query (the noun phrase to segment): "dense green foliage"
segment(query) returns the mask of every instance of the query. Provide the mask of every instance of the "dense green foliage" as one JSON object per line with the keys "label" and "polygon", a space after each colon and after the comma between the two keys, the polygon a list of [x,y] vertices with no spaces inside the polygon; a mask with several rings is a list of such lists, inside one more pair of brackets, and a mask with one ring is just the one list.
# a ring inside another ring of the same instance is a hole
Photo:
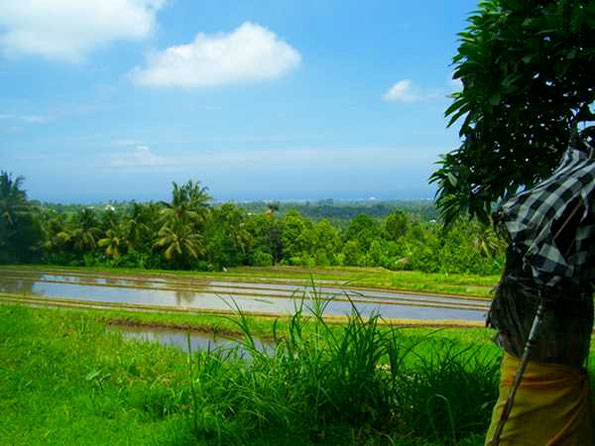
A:
{"label": "dense green foliage", "polygon": [[[52,207],[29,205],[18,181],[13,187],[20,198],[21,221],[28,221],[38,230],[34,238],[3,237],[8,252],[22,253],[36,252],[43,263],[73,266],[113,266],[164,269],[218,270],[241,265],[259,266],[284,265],[309,266],[355,266],[382,267],[393,270],[410,269],[429,272],[496,274],[501,270],[503,250],[502,244],[492,231],[476,222],[460,222],[445,234],[434,220],[425,220],[417,214],[396,210],[381,218],[364,214],[335,223],[328,219],[308,219],[295,209],[279,215],[279,205],[273,203],[262,212],[255,213],[231,203],[212,205],[206,189],[198,183],[190,181],[180,186],[174,183],[170,202],[155,203],[132,203],[125,206],[77,207],[59,211]],[[31,257],[15,255],[2,259],[5,263],[31,261]],[[29,228],[22,223],[19,228]]]}
{"label": "dense green foliage", "polygon": [[118,332],[111,331],[91,313],[1,306],[0,353],[3,363],[0,373],[0,444],[220,444],[249,445],[310,444],[333,445],[481,445],[497,390],[498,350],[481,339],[462,342],[442,336],[440,332],[417,335],[410,330],[408,336],[395,328],[379,326],[376,317],[366,322],[355,314],[345,326],[327,326],[314,311],[294,314],[275,335],[277,346],[272,354],[264,353],[254,346],[250,321],[241,317],[235,320],[246,337],[242,345],[250,360],[237,350],[200,352],[190,355],[152,343],[124,340]]}
{"label": "dense green foliage", "polygon": [[30,262],[38,259],[40,248],[39,242],[42,237],[40,222],[35,204],[28,201],[25,191],[21,188],[23,177],[13,178],[9,173],[2,171],[0,175],[0,263],[25,262]]}
{"label": "dense green foliage", "polygon": [[446,155],[432,178],[439,186],[438,206],[448,222],[464,211],[487,220],[493,202],[514,193],[520,187],[529,186],[549,175],[558,162],[567,146],[573,129],[578,126],[587,138],[591,136],[595,127],[584,127],[587,122],[595,120],[591,110],[595,98],[595,0],[483,0],[469,19],[469,26],[460,35],[460,45],[454,60],[454,77],[462,81],[463,91],[454,94],[452,104],[445,112],[451,119],[450,124],[462,119],[460,134],[463,142],[458,149]]}

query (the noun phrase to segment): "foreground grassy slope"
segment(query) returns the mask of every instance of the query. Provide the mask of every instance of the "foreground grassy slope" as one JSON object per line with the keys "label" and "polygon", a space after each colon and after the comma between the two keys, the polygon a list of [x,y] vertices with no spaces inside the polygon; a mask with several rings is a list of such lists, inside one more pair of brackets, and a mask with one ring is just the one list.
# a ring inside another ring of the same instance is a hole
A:
{"label": "foreground grassy slope", "polygon": [[[16,305],[0,305],[0,444],[111,444],[187,445],[192,444],[269,445],[466,445],[482,445],[497,387],[499,351],[490,341],[490,331],[483,329],[460,329],[402,328],[380,325],[378,319],[362,320],[355,315],[345,324],[325,324],[317,311],[278,320],[274,326],[271,319],[201,315],[184,315],[185,326],[197,330],[215,330],[228,335],[243,335],[248,359],[237,351],[200,352],[189,355],[157,344],[125,340],[108,325],[116,321],[160,325],[175,324],[170,315],[103,311],[30,308]],[[272,357],[253,348],[251,336],[274,338],[278,346]]]}
{"label": "foreground grassy slope", "polygon": [[[120,335],[107,329],[104,316],[90,312],[40,309],[6,305],[0,306],[0,361],[0,444],[305,444],[481,444],[496,389],[498,353],[480,332],[470,332],[465,343],[457,341],[453,330],[434,332],[412,328],[406,333],[355,319],[341,329],[327,330],[324,324],[297,318],[287,322],[277,335],[280,346],[273,358],[254,351],[248,363],[235,352],[188,355],[154,344],[122,340]],[[249,333],[248,321],[239,319],[240,328]]]}

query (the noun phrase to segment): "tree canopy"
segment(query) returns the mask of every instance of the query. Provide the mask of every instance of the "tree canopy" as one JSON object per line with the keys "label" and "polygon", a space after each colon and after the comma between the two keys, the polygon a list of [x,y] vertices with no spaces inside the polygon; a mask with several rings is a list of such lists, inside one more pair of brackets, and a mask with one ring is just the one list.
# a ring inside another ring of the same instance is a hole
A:
{"label": "tree canopy", "polygon": [[[195,180],[173,185],[171,201],[142,203],[128,202],[93,205],[44,205],[29,201],[22,187],[23,179],[0,171],[0,264],[38,262],[57,265],[165,269],[222,270],[232,267],[284,265],[314,267],[381,267],[389,269],[412,269],[428,272],[491,274],[500,272],[504,258],[493,229],[474,223],[458,222],[446,234],[433,219],[424,218],[426,205],[419,206],[420,213],[397,210],[383,217],[376,217],[377,207],[342,204],[350,212],[356,209],[368,210],[371,215],[363,213],[350,219],[315,219],[304,216],[299,210],[280,205],[278,210],[262,205],[258,213],[231,203],[211,203],[205,187]],[[331,210],[329,215],[342,215]],[[304,205],[303,210],[315,207]]]}
{"label": "tree canopy", "polygon": [[22,187],[24,178],[20,176],[15,178],[7,172],[1,170],[0,175],[0,262],[31,261],[35,259],[40,248],[41,230],[40,226],[34,215],[36,210],[35,206],[27,200],[27,196]]}
{"label": "tree canopy", "polygon": [[438,185],[437,204],[447,225],[463,212],[487,222],[493,203],[511,195],[523,187],[529,187],[550,174],[566,149],[574,129],[578,129],[584,138],[592,138],[594,127],[587,124],[594,119],[592,111],[595,93],[595,0],[486,0],[479,3],[479,9],[470,16],[468,27],[459,34],[460,44],[454,59],[454,78],[462,81],[462,90],[454,94],[452,103],[445,113],[450,119],[449,126],[461,121],[460,133],[461,143],[459,148],[445,155],[430,180]]}

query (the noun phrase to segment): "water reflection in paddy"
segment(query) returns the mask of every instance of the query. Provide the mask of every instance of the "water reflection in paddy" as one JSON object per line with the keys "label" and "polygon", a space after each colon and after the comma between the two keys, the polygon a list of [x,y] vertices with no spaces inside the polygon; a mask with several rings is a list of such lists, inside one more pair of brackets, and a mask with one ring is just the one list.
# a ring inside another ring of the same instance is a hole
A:
{"label": "water reflection in paddy", "polygon": [[[49,298],[59,298],[85,300],[95,302],[107,302],[218,310],[228,310],[231,303],[231,296],[244,311],[270,313],[292,313],[303,297],[305,305],[313,305],[312,297],[303,286],[270,284],[256,284],[219,281],[208,282],[197,280],[174,281],[157,278],[148,278],[142,281],[117,277],[99,277],[95,275],[73,274],[58,274],[10,271],[0,271],[0,292],[41,296]],[[453,320],[484,320],[486,301],[435,296],[412,295],[376,290],[357,291],[350,290],[349,297],[362,301],[353,303],[365,316],[376,310],[385,318]],[[327,314],[343,315],[351,312],[352,304],[345,300],[344,291],[326,286],[318,289],[326,299],[334,294],[339,298],[331,300],[326,310]],[[453,306],[459,308],[447,308],[415,306],[414,303]],[[171,284],[179,286],[183,283],[184,288],[173,288]],[[257,295],[246,295],[251,292]]]}
{"label": "water reflection in paddy", "polygon": [[[111,329],[120,332],[124,338],[144,341],[149,342],[156,342],[162,345],[175,348],[188,353],[188,343],[190,340],[190,349],[192,352],[201,351],[212,351],[216,349],[222,350],[237,349],[242,355],[246,353],[242,346],[242,343],[237,339],[219,336],[212,333],[192,332],[187,332],[180,330],[151,327],[119,326],[111,326]],[[268,343],[255,339],[255,347],[261,351],[264,351],[270,354],[274,351],[274,346]]]}

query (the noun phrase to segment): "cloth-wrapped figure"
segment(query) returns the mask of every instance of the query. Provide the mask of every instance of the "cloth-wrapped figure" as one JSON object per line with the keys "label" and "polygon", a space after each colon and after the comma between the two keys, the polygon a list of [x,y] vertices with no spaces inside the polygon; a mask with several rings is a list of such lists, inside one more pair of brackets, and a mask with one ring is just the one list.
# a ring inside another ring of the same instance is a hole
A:
{"label": "cloth-wrapped figure", "polygon": [[[594,441],[588,379],[585,366],[589,353],[591,333],[593,328],[593,281],[595,277],[595,166],[592,146],[575,138],[566,152],[560,165],[550,178],[504,202],[494,215],[495,226],[509,242],[505,270],[498,286],[486,322],[497,330],[496,341],[505,351],[501,369],[500,393],[486,439],[486,445],[593,445]],[[536,334],[519,384],[509,414],[501,415],[505,407],[533,326]]]}

